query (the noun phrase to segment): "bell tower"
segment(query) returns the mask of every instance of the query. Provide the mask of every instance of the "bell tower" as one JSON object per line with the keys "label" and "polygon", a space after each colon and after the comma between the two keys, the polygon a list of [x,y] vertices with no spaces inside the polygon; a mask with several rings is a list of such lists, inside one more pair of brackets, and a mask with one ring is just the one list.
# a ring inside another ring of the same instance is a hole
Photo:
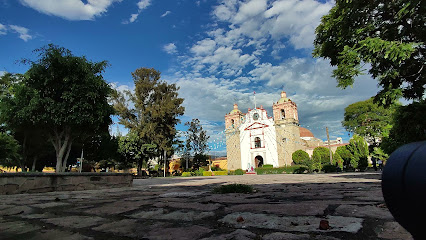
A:
{"label": "bell tower", "polygon": [[241,157],[240,134],[239,127],[242,122],[244,114],[238,109],[238,106],[235,102],[233,110],[230,113],[225,115],[225,124],[226,130],[225,128],[226,141],[227,153],[228,169],[233,170],[241,168]]}
{"label": "bell tower", "polygon": [[280,100],[273,104],[273,112],[277,141],[278,162],[280,166],[287,165],[291,165],[292,161],[292,153],[298,149],[298,145],[300,145],[300,136],[299,123],[298,118],[297,105],[287,97],[286,92],[282,91]]}

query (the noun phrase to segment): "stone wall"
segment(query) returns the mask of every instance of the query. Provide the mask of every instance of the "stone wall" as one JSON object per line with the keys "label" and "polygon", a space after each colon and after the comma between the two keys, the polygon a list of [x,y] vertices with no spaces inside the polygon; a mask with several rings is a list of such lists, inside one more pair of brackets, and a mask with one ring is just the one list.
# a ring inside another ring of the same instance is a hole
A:
{"label": "stone wall", "polygon": [[299,126],[294,123],[283,123],[286,121],[277,121],[275,126],[276,130],[277,142],[280,141],[277,147],[278,158],[278,162],[279,166],[288,166],[292,164],[292,153],[301,148],[302,148],[300,137],[300,133]]}
{"label": "stone wall", "polygon": [[0,194],[38,193],[42,192],[61,191],[91,190],[107,188],[124,187],[128,187],[132,186],[133,178],[131,174],[125,173],[2,173],[0,176]]}

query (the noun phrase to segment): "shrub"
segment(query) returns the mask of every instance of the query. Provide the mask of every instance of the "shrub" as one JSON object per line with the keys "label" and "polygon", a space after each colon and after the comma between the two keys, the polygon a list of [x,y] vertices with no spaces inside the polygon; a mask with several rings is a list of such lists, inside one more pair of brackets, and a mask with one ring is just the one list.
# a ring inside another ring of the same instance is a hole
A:
{"label": "shrub", "polygon": [[188,177],[192,176],[191,173],[192,172],[183,172],[182,175],[182,177]]}
{"label": "shrub", "polygon": [[203,176],[212,176],[212,172],[208,171],[204,171],[203,174]]}
{"label": "shrub", "polygon": [[241,184],[231,184],[227,185],[222,185],[213,189],[213,193],[218,193],[222,194],[231,193],[252,193],[253,191],[253,187],[249,185]]}
{"label": "shrub", "polygon": [[194,171],[196,177],[197,176],[203,176],[204,169],[202,168],[197,169],[199,170]]}
{"label": "shrub", "polygon": [[226,171],[213,171],[213,175],[216,176],[223,175],[227,175],[228,172]]}
{"label": "shrub", "polygon": [[333,164],[336,164],[337,162],[337,166],[341,169],[339,170],[343,170],[343,160],[337,152],[333,155]]}
{"label": "shrub", "polygon": [[234,171],[235,175],[244,175],[245,173],[245,171],[241,169],[237,169]]}
{"label": "shrub", "polygon": [[298,150],[292,153],[292,159],[295,164],[305,164],[310,158],[308,153],[302,150]]}
{"label": "shrub", "polygon": [[271,164],[266,164],[261,167],[265,168],[273,168],[273,165]]}
{"label": "shrub", "polygon": [[322,170],[326,173],[337,172],[337,170],[336,166],[329,164],[325,164],[327,165],[322,166]]}
{"label": "shrub", "polygon": [[305,166],[298,165],[294,165],[292,166],[288,166],[276,168],[263,168],[265,167],[257,168],[255,169],[258,175],[266,174],[278,174],[287,173],[291,174],[295,172],[298,169]]}
{"label": "shrub", "polygon": [[320,152],[314,150],[312,158],[312,165],[311,169],[314,170],[322,171],[321,170],[321,156]]}
{"label": "shrub", "polygon": [[309,169],[308,168],[304,166],[301,166],[297,168],[292,172],[295,174],[302,174],[306,172],[309,172]]}
{"label": "shrub", "polygon": [[313,155],[315,155],[316,151],[319,155],[321,160],[321,165],[330,164],[330,152],[328,148],[324,147],[316,147],[313,152]]}

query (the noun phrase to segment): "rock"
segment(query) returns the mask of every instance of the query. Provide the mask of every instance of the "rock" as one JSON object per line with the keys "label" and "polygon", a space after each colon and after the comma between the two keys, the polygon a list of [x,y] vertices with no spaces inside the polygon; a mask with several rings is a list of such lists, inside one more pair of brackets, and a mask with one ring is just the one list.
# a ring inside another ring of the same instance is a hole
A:
{"label": "rock", "polygon": [[326,230],[330,229],[329,222],[330,221],[325,220],[321,220],[319,225],[319,229],[322,230]]}

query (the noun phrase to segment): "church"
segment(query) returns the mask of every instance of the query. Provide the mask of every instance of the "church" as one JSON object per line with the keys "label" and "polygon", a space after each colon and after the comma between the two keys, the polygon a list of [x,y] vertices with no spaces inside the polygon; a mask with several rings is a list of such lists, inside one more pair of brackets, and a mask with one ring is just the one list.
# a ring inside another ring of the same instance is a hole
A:
{"label": "church", "polygon": [[225,115],[225,127],[228,168],[230,170],[240,169],[249,170],[268,164],[277,167],[287,166],[292,164],[292,153],[299,149],[305,150],[324,145],[322,140],[315,138],[313,134],[307,129],[299,126],[298,112],[296,103],[287,98],[286,93],[283,91],[279,100],[272,105],[273,113],[273,117],[269,117],[266,110],[261,105],[260,108],[248,109],[248,113],[244,113],[238,109],[238,105],[234,103],[234,108],[230,113]]}

